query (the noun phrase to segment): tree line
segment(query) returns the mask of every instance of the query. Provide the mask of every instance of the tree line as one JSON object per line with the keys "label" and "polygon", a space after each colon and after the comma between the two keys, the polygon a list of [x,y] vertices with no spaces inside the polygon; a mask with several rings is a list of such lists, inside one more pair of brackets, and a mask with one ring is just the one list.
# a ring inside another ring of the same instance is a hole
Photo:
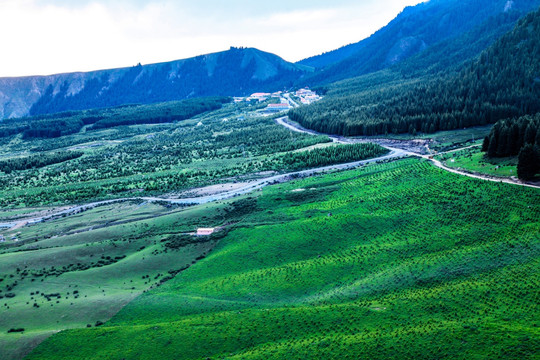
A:
{"label": "tree line", "polygon": [[222,105],[231,101],[230,97],[212,97],[210,98],[199,98],[180,101],[177,106],[172,107],[159,112],[135,111],[127,115],[119,117],[111,117],[99,120],[92,125],[91,130],[108,128],[125,125],[154,124],[165,123],[184,120],[188,119],[205,112],[219,109]]}
{"label": "tree line", "polygon": [[153,124],[185,120],[203,113],[221,108],[222,105],[231,101],[230,97],[206,97],[158,104],[121,106],[115,108],[65,112],[53,115],[43,115],[22,119],[13,119],[0,123],[0,137],[7,137],[22,133],[23,139],[46,138],[55,138],[78,133],[85,125],[91,125],[87,130],[95,130],[125,125]]}
{"label": "tree line", "polygon": [[82,152],[69,151],[65,152],[59,152],[48,154],[33,155],[26,157],[14,158],[0,161],[0,171],[9,174],[14,171],[41,168],[46,166],[63,162],[81,157],[84,153]]}
{"label": "tree line", "polygon": [[499,121],[493,127],[489,135],[484,139],[482,151],[486,152],[489,157],[501,157],[518,156],[518,177],[525,180],[533,178],[540,170],[540,112],[533,116],[525,116],[517,118]]}
{"label": "tree line", "polygon": [[312,150],[299,152],[294,152],[282,157],[281,160],[286,167],[290,169],[300,169],[316,167],[362,160],[370,158],[374,158],[385,154],[389,151],[375,143],[360,143],[351,145],[337,146],[333,146],[318,148]]}

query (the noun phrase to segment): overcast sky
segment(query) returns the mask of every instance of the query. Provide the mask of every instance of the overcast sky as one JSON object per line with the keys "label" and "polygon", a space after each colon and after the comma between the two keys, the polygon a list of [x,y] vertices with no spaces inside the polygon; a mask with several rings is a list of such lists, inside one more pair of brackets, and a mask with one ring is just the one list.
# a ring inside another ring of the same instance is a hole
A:
{"label": "overcast sky", "polygon": [[277,0],[271,1],[249,0],[69,0],[0,0],[0,31],[1,37],[0,76],[43,75],[64,72],[85,71],[175,60],[227,49],[231,46],[255,47],[278,55],[289,61],[296,61],[364,39],[393,19],[405,6],[419,4],[421,0]]}

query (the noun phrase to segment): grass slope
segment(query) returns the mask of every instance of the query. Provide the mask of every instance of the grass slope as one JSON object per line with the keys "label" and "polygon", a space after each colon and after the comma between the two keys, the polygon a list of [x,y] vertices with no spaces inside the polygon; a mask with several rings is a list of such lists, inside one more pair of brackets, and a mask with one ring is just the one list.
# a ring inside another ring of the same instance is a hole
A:
{"label": "grass slope", "polygon": [[[170,271],[177,271],[191,265],[210,251],[216,243],[216,239],[206,239],[174,249],[168,248],[162,240],[180,232],[193,231],[196,224],[211,225],[203,219],[204,215],[215,214],[215,205],[187,209],[169,208],[147,203],[122,203],[100,207],[75,215],[53,221],[16,230],[19,241],[15,244],[0,244],[0,360],[20,359],[45,338],[63,329],[83,328],[107,321],[124,306],[145,291],[160,284],[171,277]],[[23,328],[25,333],[7,333],[11,329]]]}
{"label": "grass slope", "polygon": [[475,173],[483,174],[500,177],[517,177],[517,157],[493,158],[488,158],[485,153],[481,151],[481,146],[480,144],[476,147],[467,149],[438,156],[437,159],[441,160],[445,165],[452,168],[456,168]]}
{"label": "grass slope", "polygon": [[243,216],[243,226],[229,232],[210,255],[158,289],[145,293],[123,309],[103,327],[64,331],[43,342],[27,359],[319,359],[323,358],[362,359],[412,358],[433,359],[533,359],[540,345],[538,283],[540,244],[540,194],[538,190],[476,180],[444,172],[420,160],[410,159],[268,187],[255,199],[245,200],[250,212]]}

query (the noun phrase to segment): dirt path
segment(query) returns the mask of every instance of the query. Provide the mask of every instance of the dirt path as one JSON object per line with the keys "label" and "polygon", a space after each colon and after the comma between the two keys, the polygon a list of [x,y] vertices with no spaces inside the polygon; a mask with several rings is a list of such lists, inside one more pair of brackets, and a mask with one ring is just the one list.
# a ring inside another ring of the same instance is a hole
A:
{"label": "dirt path", "polygon": [[[305,177],[336,170],[352,169],[367,164],[375,162],[400,158],[408,156],[414,156],[428,160],[434,165],[446,171],[468,177],[488,181],[505,183],[534,188],[540,188],[540,186],[508,178],[499,178],[481,174],[475,174],[447,167],[430,155],[417,152],[419,148],[427,148],[425,143],[414,141],[389,141],[385,139],[350,138],[341,136],[329,135],[306,129],[289,121],[288,117],[276,118],[276,122],[292,131],[321,136],[328,136],[334,143],[347,144],[374,142],[391,151],[386,155],[371,159],[342,164],[333,165],[312,169],[271,176],[229,188],[225,187],[225,191],[184,198],[136,197],[100,201],[68,208],[45,216],[4,223],[0,223],[0,228],[14,229],[55,219],[59,217],[69,215],[104,205],[120,202],[143,200],[150,202],[162,202],[180,205],[196,205],[228,199],[249,193],[271,184],[288,181],[300,177]],[[449,151],[454,152],[476,146],[476,145]],[[198,194],[195,190],[192,194]]]}
{"label": "dirt path", "polygon": [[[343,144],[348,144],[362,142],[374,142],[390,150],[400,150],[405,154],[426,159],[436,166],[446,171],[468,177],[478,179],[495,182],[499,182],[533,188],[540,188],[539,185],[523,182],[519,180],[510,178],[502,178],[459,170],[447,167],[430,155],[423,154],[417,150],[420,147],[425,147],[429,152],[429,147],[425,144],[415,141],[402,141],[389,143],[389,141],[384,139],[356,139],[332,135],[328,135],[333,141]],[[315,135],[325,135],[325,134],[304,128],[297,124],[291,122],[287,117],[276,119],[277,123],[293,131]],[[474,147],[478,147],[480,145],[473,145],[462,148],[451,150],[440,154],[456,152]],[[399,149],[393,146],[399,146]]]}
{"label": "dirt path", "polygon": [[249,193],[263,188],[268,185],[289,181],[293,179],[311,176],[317,174],[325,173],[330,171],[352,169],[366,164],[408,156],[407,152],[400,149],[389,148],[390,152],[386,155],[375,158],[342,164],[338,164],[317,168],[270,176],[234,187],[228,190],[207,195],[193,197],[179,198],[143,197],[134,197],[94,202],[82,205],[70,207],[58,212],[43,216],[5,223],[0,223],[0,228],[5,228],[12,229],[53,220],[61,217],[92,209],[98,206],[106,205],[120,202],[133,201],[162,202],[179,205],[198,205],[228,199]]}

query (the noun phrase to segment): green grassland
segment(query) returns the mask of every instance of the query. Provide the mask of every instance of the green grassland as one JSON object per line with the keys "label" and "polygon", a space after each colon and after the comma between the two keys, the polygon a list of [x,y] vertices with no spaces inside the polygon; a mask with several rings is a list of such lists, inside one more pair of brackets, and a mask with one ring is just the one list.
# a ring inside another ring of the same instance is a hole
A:
{"label": "green grassland", "polygon": [[[19,242],[0,244],[0,359],[20,359],[40,341],[58,331],[69,328],[82,328],[106,321],[125,305],[143,292],[168,280],[178,271],[188,267],[206,255],[216,244],[218,237],[201,238],[189,237],[190,241],[178,244],[168,238],[186,232],[193,232],[197,226],[215,226],[223,223],[226,204],[212,204],[191,208],[166,207],[155,204],[140,202],[125,202],[95,208],[72,216],[14,230]],[[8,333],[8,329],[25,329],[24,333]]]}
{"label": "green grassland", "polygon": [[[4,223],[46,215],[61,210],[62,206],[101,199],[175,193],[198,186],[256,178],[258,172],[284,172],[359,160],[386,154],[387,150],[373,144],[317,147],[330,142],[327,136],[312,136],[291,132],[274,123],[272,118],[261,118],[254,112],[259,106],[227,104],[220,109],[181,121],[152,124],[141,124],[93,130],[88,126],[57,138],[28,138],[21,134],[11,134],[0,148],[0,205],[0,222]],[[42,340],[60,330],[99,325],[144,291],[163,283],[205,256],[232,225],[237,225],[252,207],[237,201],[230,205],[231,201],[189,208],[184,208],[164,203],[148,203],[141,200],[129,200],[99,206],[41,223],[1,230],[7,241],[0,245],[0,358],[19,359]],[[205,239],[184,235],[199,227],[225,225],[221,234]],[[81,113],[66,114],[68,121],[80,122]],[[129,107],[114,110],[129,114]],[[71,151],[78,153],[76,157],[64,156]],[[103,114],[112,110],[104,109],[96,114]],[[9,133],[9,124],[1,128]]]}
{"label": "green grassland", "polygon": [[409,134],[390,134],[383,138],[402,140],[412,140],[419,139],[429,141],[429,148],[434,152],[442,152],[474,145],[481,143],[481,142],[485,136],[489,135],[492,125],[485,126],[471,127],[466,129],[462,129],[446,131],[441,131],[431,134],[417,134],[413,135]]}
{"label": "green grassland", "polygon": [[481,143],[476,147],[470,148],[437,156],[436,158],[441,161],[445,165],[451,168],[457,168],[474,173],[483,174],[500,177],[517,177],[517,157],[497,158],[488,158],[485,153],[481,151]]}
{"label": "green grassland", "polygon": [[[235,223],[207,256],[160,287],[144,293],[131,302],[103,326],[63,331],[45,340],[27,359],[313,359],[330,358],[353,359],[495,359],[534,359],[540,346],[538,278],[540,247],[540,191],[533,189],[467,178],[446,172],[418,159],[406,159],[267,187],[261,192],[231,204],[213,204],[225,207],[208,214],[205,207],[181,211],[200,211],[212,222]],[[126,274],[117,279],[103,280],[122,288]],[[149,251],[134,256],[151,258]],[[21,308],[33,311],[31,305],[20,304]],[[142,241],[152,242],[151,233]],[[33,290],[30,282],[24,293]],[[4,338],[23,334],[3,334]]]}

